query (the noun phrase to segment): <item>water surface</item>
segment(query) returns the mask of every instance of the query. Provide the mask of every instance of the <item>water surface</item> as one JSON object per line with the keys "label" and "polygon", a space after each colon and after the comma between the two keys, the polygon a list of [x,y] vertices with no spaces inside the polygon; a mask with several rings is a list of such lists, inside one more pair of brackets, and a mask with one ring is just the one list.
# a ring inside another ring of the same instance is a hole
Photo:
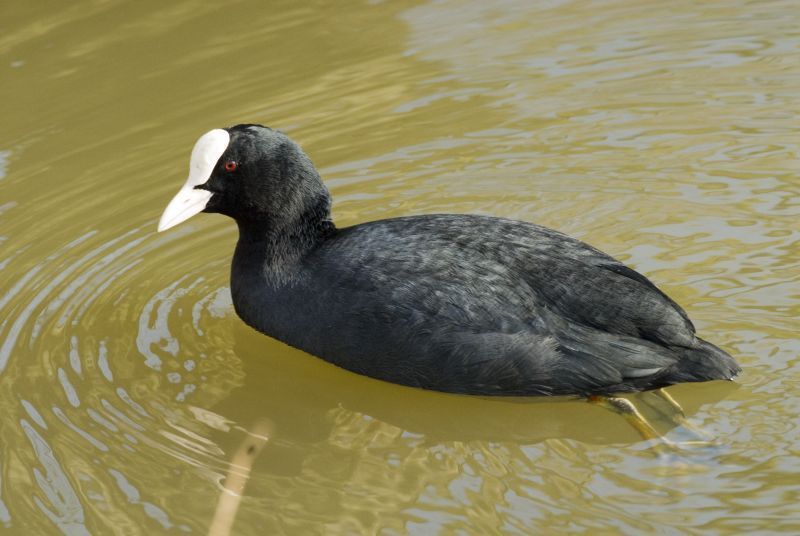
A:
{"label": "water surface", "polygon": [[[250,433],[266,426],[270,439],[256,460],[234,526],[237,534],[443,534],[800,532],[800,342],[798,124],[800,109],[800,15],[793,2],[468,1],[310,3],[86,2],[7,3],[0,8],[0,525],[10,534],[206,534],[235,450]],[[656,441],[643,441],[620,416],[578,400],[489,400],[416,391],[353,375],[249,330],[233,313],[228,288],[228,267],[236,236],[235,225],[220,216],[200,216],[166,233],[154,233],[159,214],[186,176],[189,151],[200,133],[239,122],[260,122],[286,131],[310,153],[335,197],[334,216],[340,225],[393,216],[439,212],[468,212],[512,217],[551,226],[590,242],[645,273],[687,309],[702,335],[737,356],[745,371],[737,381],[676,386],[667,390],[685,409],[689,425],[671,423],[653,394],[630,397],[668,440],[680,443],[703,431],[706,444],[678,446],[665,456]]]}

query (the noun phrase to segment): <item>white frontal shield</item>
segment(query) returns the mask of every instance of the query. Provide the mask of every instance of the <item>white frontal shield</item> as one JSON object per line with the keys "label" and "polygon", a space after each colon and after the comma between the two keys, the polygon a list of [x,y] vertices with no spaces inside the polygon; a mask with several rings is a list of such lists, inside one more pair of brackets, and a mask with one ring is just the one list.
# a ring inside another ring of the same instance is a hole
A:
{"label": "white frontal shield", "polygon": [[222,129],[214,129],[200,137],[192,150],[189,175],[185,183],[166,208],[161,217],[158,226],[158,232],[166,230],[188,219],[204,209],[213,194],[207,190],[195,189],[195,187],[204,184],[210,177],[217,162],[227,148],[230,141],[230,136],[228,132]]}

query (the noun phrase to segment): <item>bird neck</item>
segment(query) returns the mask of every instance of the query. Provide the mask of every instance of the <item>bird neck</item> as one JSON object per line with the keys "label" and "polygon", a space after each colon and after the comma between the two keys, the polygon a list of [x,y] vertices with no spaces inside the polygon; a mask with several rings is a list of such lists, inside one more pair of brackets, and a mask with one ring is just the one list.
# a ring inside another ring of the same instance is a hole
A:
{"label": "bird neck", "polygon": [[234,256],[234,264],[238,264],[243,268],[247,267],[263,275],[268,282],[279,284],[290,282],[297,269],[298,262],[336,231],[330,212],[330,197],[325,193],[296,216],[277,221],[270,219],[248,220],[236,219],[239,229],[239,238]]}

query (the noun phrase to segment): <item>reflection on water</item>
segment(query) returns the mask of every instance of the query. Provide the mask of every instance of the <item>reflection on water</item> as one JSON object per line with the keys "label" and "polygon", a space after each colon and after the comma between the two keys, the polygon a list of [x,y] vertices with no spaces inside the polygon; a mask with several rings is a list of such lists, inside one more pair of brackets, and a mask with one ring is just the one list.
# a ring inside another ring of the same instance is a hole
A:
{"label": "reflection on water", "polygon": [[[250,475],[233,524],[235,533],[504,533],[558,532],[799,532],[796,486],[800,425],[797,319],[800,314],[796,112],[800,107],[799,22],[789,1],[705,3],[462,1],[317,5],[241,3],[234,8],[185,0],[168,4],[84,2],[45,9],[35,4],[0,9],[0,108],[5,126],[0,135],[0,527],[11,534],[207,533],[221,494]],[[227,277],[236,229],[221,217],[200,217],[166,234],[154,234],[156,218],[184,174],[191,145],[202,131],[242,121],[262,122],[283,129],[303,144],[335,194],[335,217],[342,225],[383,217],[431,212],[469,212],[508,216],[552,226],[589,241],[646,273],[688,309],[703,335],[735,354],[746,370],[740,380],[669,388],[708,443],[691,446],[692,430],[671,420],[662,402],[650,392],[630,397],[663,435],[680,445],[668,457],[640,438],[620,416],[578,400],[483,399],[417,391],[355,376],[251,331],[232,314]],[[242,443],[269,436],[251,470],[233,458]]]}

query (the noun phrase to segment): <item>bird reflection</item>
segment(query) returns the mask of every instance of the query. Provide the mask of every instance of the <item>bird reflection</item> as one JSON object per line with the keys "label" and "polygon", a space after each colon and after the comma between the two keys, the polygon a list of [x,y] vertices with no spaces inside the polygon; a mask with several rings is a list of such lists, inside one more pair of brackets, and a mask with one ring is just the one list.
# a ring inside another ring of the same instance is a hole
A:
{"label": "bird reflection", "polygon": [[[619,415],[579,398],[488,398],[440,393],[399,386],[353,374],[259,334],[237,322],[234,332],[234,353],[242,359],[246,382],[215,410],[234,420],[247,422],[258,417],[267,417],[274,423],[276,437],[288,442],[316,442],[325,440],[343,419],[342,414],[356,414],[385,423],[433,442],[477,440],[534,444],[549,439],[570,439],[593,444],[636,443],[642,437]],[[672,386],[668,391],[669,404],[657,392],[644,392],[625,396],[648,421],[659,435],[663,436],[690,418],[702,405],[721,400],[737,388],[733,382],[709,382],[704,384]],[[338,413],[336,421],[330,416]]]}
{"label": "bird reflection", "polygon": [[[439,393],[394,385],[351,373],[268,338],[236,322],[232,323],[233,354],[241,360],[245,382],[211,410],[245,435],[227,433],[220,441],[229,444],[234,457],[222,485],[213,525],[215,535],[224,535],[234,528],[241,495],[256,497],[275,505],[283,504],[290,489],[309,499],[305,507],[311,507],[321,489],[337,489],[330,516],[341,510],[348,488],[368,490],[383,502],[396,495],[380,486],[393,486],[401,470],[416,491],[406,490],[417,499],[390,499],[404,503],[420,501],[427,481],[455,483],[462,471],[478,470],[481,481],[490,481],[500,462],[504,485],[516,490],[518,464],[559,464],[546,458],[555,452],[581,467],[592,467],[584,455],[569,446],[575,441],[595,445],[614,445],[614,450],[644,441],[625,416],[579,398],[486,398]],[[698,437],[686,423],[707,404],[721,400],[737,389],[733,381],[673,386],[666,393],[644,392],[625,396],[659,436],[644,447],[659,458],[658,466],[679,467],[682,462],[674,449],[665,456],[661,447],[675,447],[676,443],[664,437]],[[569,477],[543,467],[550,481],[569,484]],[[308,475],[321,480],[319,486],[309,487]],[[252,455],[242,455],[253,442],[258,444]],[[375,481],[374,463],[383,468]],[[268,422],[269,433],[260,432]]]}

